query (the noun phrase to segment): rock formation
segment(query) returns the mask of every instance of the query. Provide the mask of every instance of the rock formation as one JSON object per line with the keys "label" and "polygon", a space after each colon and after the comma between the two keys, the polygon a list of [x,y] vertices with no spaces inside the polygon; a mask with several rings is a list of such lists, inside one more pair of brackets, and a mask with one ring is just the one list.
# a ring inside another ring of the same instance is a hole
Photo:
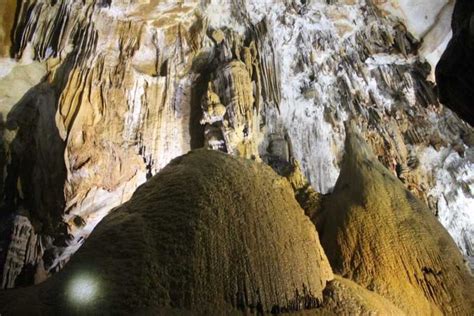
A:
{"label": "rock formation", "polygon": [[434,80],[434,71],[436,66],[452,35],[450,24],[455,2],[455,0],[436,0],[432,1],[420,0],[403,1],[397,0],[389,0],[387,1],[374,1],[375,5],[388,15],[396,16],[407,30],[420,45],[418,52],[431,66],[431,71],[430,80]]}
{"label": "rock formation", "polygon": [[4,315],[29,312],[50,313],[101,313],[120,314],[140,311],[154,313],[174,309],[188,310],[197,314],[223,315],[233,311],[262,312],[285,312],[316,308],[323,303],[323,290],[333,275],[325,254],[320,245],[315,228],[294,199],[291,187],[285,179],[278,176],[268,166],[231,157],[215,151],[199,150],[175,159],[156,176],[137,189],[131,200],[113,211],[98,225],[88,240],[63,271],[37,287],[3,292],[0,296],[0,312]]}
{"label": "rock formation", "polygon": [[114,210],[99,224],[85,244],[63,271],[37,286],[0,292],[0,312],[5,315],[28,314],[118,314],[137,313],[165,315],[178,315],[184,313],[191,315],[256,314],[285,314],[294,312],[298,315],[360,315],[375,314],[400,316],[406,314],[388,300],[340,276],[334,276],[319,241],[316,230],[296,202],[289,182],[261,163],[231,157],[216,151],[197,150],[174,160],[157,175],[139,188],[128,202]]}
{"label": "rock formation", "polygon": [[[9,288],[40,282],[62,269],[99,223],[112,209],[128,201],[137,187],[155,175],[174,158],[196,148],[207,147],[252,160],[265,162],[289,179],[298,201],[309,216],[313,217],[324,195],[332,192],[341,169],[345,134],[344,122],[351,116],[379,161],[415,196],[421,199],[451,234],[462,253],[474,261],[474,148],[474,129],[438,101],[437,90],[441,92],[441,101],[451,105],[455,89],[447,79],[437,89],[432,81],[433,68],[451,35],[450,18],[454,0],[375,1],[371,0],[242,0],[170,1],[148,0],[4,0],[0,6],[0,191],[0,286]],[[453,19],[453,43],[460,28],[465,30],[469,12],[460,6],[469,2],[459,0]],[[444,71],[445,78],[459,75]]]}
{"label": "rock formation", "polygon": [[0,57],[9,56],[12,42],[10,37],[13,27],[14,29],[16,6],[17,8],[17,1],[13,0],[7,0],[2,3],[2,11],[0,14],[1,21],[0,24]]}
{"label": "rock formation", "polygon": [[410,193],[397,178],[393,175],[379,162],[352,125],[348,124],[345,152],[340,176],[333,193],[323,201],[322,213],[316,215],[317,226],[323,246],[335,272],[381,295],[392,302],[406,313],[415,315],[424,314],[469,315],[474,312],[474,278],[469,273],[465,262],[452,239],[426,206]]}
{"label": "rock formation", "polygon": [[[254,22],[265,17],[275,46],[278,50],[277,59],[280,71],[281,100],[277,114],[270,109],[264,113],[267,131],[262,147],[268,148],[273,138],[287,139],[291,144],[293,157],[300,162],[302,171],[316,191],[326,195],[332,191],[339,174],[345,136],[343,122],[352,115],[379,160],[394,174],[404,181],[405,186],[416,196],[422,199],[452,235],[464,254],[472,256],[474,225],[471,211],[474,207],[472,182],[473,176],[472,145],[468,142],[473,129],[438,102],[434,85],[431,81],[433,69],[424,59],[435,65],[450,36],[450,12],[453,2],[448,0],[426,1],[347,1],[293,1],[291,5],[272,1],[247,2],[249,14]],[[420,19],[420,11],[424,11],[426,18]],[[398,13],[392,15],[391,5]]]}
{"label": "rock formation", "polygon": [[324,292],[324,301],[322,311],[332,314],[339,315],[367,315],[371,314],[382,315],[389,315],[398,316],[406,314],[390,302],[377,294],[366,289],[347,279],[345,279],[339,276],[335,276],[335,279],[329,282]]}

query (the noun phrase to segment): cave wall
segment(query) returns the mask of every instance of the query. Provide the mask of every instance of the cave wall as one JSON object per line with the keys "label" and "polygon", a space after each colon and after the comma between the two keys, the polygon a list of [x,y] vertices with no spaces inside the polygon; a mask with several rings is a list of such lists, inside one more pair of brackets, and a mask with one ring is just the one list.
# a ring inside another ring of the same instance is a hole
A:
{"label": "cave wall", "polygon": [[[4,192],[3,213],[9,224],[2,228],[3,287],[40,281],[63,266],[101,219],[114,207],[128,200],[136,187],[155,174],[173,158],[195,148],[204,146],[278,166],[294,158],[300,161],[302,171],[319,193],[332,192],[339,173],[345,134],[343,123],[348,117],[354,118],[380,161],[436,214],[466,255],[473,255],[472,215],[468,211],[474,207],[472,192],[473,174],[472,128],[438,102],[433,83],[428,80],[432,70],[424,58],[420,35],[408,32],[403,16],[396,15],[376,1],[239,1],[189,1],[172,4],[157,1],[93,0],[80,2],[69,0],[54,1],[29,0],[18,2],[14,24],[2,25],[2,30],[15,26],[9,33],[11,58],[1,58],[1,88],[18,77],[17,68],[36,69],[31,78],[23,78],[24,87],[2,112],[7,123],[4,129],[5,166],[4,171]],[[436,9],[443,13],[444,7],[437,2]]]}

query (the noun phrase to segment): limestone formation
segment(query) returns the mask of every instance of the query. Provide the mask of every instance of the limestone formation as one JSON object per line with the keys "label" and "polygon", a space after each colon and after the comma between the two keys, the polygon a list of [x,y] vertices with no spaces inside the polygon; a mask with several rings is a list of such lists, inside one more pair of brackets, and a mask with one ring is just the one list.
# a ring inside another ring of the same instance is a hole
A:
{"label": "limestone formation", "polygon": [[259,147],[264,137],[264,131],[261,127],[263,122],[261,113],[264,102],[278,108],[279,96],[279,90],[275,85],[276,72],[275,66],[266,64],[268,60],[274,60],[273,52],[269,52],[270,56],[259,59],[263,52],[268,52],[268,43],[263,42],[267,39],[265,19],[247,30],[248,34],[244,36],[231,30],[213,32],[212,37],[216,44],[216,56],[212,63],[217,65],[210,75],[207,92],[204,94],[202,102],[203,117],[200,122],[205,126],[205,139],[207,147],[250,159],[260,159]]}
{"label": "limestone formation", "polygon": [[[330,1],[211,0],[207,1],[113,0],[4,0],[0,5],[0,113],[0,224],[0,267],[3,286],[14,287],[52,275],[64,267],[104,216],[113,208],[127,201],[138,186],[157,173],[172,159],[196,148],[207,147],[271,164],[291,167],[288,174],[299,201],[309,216],[317,207],[322,195],[332,192],[340,170],[345,135],[343,122],[352,115],[380,162],[402,181],[407,189],[426,203],[451,234],[464,254],[474,259],[474,187],[473,129],[438,102],[431,69],[450,35],[449,16],[454,3],[448,0]],[[455,35],[470,17],[470,10],[457,7],[453,27]],[[17,223],[26,223],[22,234],[16,234]],[[297,171],[293,159],[298,161],[301,172]]]}
{"label": "limestone formation", "polygon": [[341,173],[334,191],[323,203],[323,210],[316,218],[317,225],[322,244],[335,272],[386,298],[406,313],[411,315],[430,314],[471,315],[474,311],[474,279],[469,273],[463,258],[452,239],[423,203],[413,196],[377,159],[353,126],[348,123],[344,158]]}
{"label": "limestone formation", "polygon": [[0,313],[4,315],[30,313],[55,314],[120,314],[141,312],[154,314],[193,313],[200,315],[222,315],[234,312],[262,313],[299,311],[319,307],[323,302],[323,290],[333,274],[319,242],[316,230],[294,198],[290,184],[263,164],[234,158],[216,151],[198,150],[174,160],[156,176],[137,189],[131,200],[113,211],[102,221],[65,269],[40,285],[30,288],[3,291],[0,295]]}
{"label": "limestone formation", "polygon": [[295,194],[295,197],[300,205],[303,209],[308,217],[313,218],[316,212],[320,210],[321,206],[322,199],[322,195],[315,191],[305,177],[301,169],[299,162],[294,159],[290,159],[292,160],[283,167],[279,171],[281,175],[287,178],[293,189]]}
{"label": "limestone formation", "polygon": [[[190,107],[183,106],[190,103],[192,75],[175,80],[183,70],[191,67],[194,51],[199,45],[199,17],[193,14],[195,7],[191,4],[175,8],[162,8],[159,1],[146,2],[74,1],[18,1],[18,8],[9,12],[12,18],[16,18],[12,32],[11,55],[23,65],[1,71],[2,78],[16,94],[23,90],[23,84],[12,89],[12,79],[19,83],[22,67],[31,73],[32,83],[22,101],[10,92],[1,98],[8,97],[9,108],[2,102],[8,130],[14,137],[5,137],[6,156],[5,211],[18,217],[23,208],[33,226],[31,237],[40,234],[42,238],[28,238],[22,253],[31,248],[41,249],[30,272],[25,271],[28,262],[16,259],[30,280],[43,263],[49,275],[59,270],[79,247],[95,226],[112,208],[129,199],[136,187],[161,168],[171,159],[190,149],[189,125]],[[2,260],[3,275],[17,275],[9,269],[19,269]],[[41,68],[45,77],[41,82],[35,81],[37,74]],[[2,282],[10,287],[15,286],[15,279]],[[81,218],[85,225],[76,225],[75,218]],[[2,59],[2,66],[7,67],[11,61]],[[177,41],[175,35],[179,31],[184,36]],[[186,57],[180,51],[191,52]],[[2,257],[15,257],[14,253]],[[119,10],[124,14],[114,15]]]}
{"label": "limestone formation", "polygon": [[381,296],[364,288],[349,280],[335,275],[335,279],[329,282],[324,292],[324,302],[322,310],[335,315],[387,315],[399,316],[406,314],[390,302]]}
{"label": "limestone formation", "polygon": [[6,0],[2,2],[2,9],[0,15],[0,58],[9,56],[12,42],[11,39],[11,35],[14,28],[15,19],[15,15],[17,4],[17,0]]}
{"label": "limestone formation", "polygon": [[[250,158],[258,158],[258,146],[262,136],[260,130],[260,115],[255,107],[253,93],[251,78],[245,64],[237,59],[228,63],[225,63],[215,71],[216,77],[209,85],[204,104],[204,117],[201,121],[202,124],[207,124],[205,132],[208,144],[211,148],[224,151],[241,157]],[[218,145],[212,143],[217,141],[211,139],[211,130],[219,129],[221,134]]]}

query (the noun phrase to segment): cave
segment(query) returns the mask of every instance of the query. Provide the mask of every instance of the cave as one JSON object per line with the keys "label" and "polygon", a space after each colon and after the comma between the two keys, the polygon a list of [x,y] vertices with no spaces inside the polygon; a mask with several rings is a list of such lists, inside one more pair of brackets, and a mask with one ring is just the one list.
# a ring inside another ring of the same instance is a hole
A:
{"label": "cave", "polygon": [[0,7],[0,315],[474,315],[474,75],[474,5],[468,0],[185,0],[4,0]]}

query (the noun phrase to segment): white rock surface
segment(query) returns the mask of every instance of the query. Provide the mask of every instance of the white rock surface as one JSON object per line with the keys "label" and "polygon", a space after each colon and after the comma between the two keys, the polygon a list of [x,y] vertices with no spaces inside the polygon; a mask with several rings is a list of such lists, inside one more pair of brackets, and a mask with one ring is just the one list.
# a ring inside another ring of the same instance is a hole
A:
{"label": "white rock surface", "polygon": [[454,8],[455,0],[392,0],[388,1],[379,1],[378,7],[399,18],[407,28],[418,40],[422,41],[422,45],[420,49],[420,54],[429,62],[433,69],[430,80],[434,81],[434,69],[452,36],[451,29],[451,18]]}

